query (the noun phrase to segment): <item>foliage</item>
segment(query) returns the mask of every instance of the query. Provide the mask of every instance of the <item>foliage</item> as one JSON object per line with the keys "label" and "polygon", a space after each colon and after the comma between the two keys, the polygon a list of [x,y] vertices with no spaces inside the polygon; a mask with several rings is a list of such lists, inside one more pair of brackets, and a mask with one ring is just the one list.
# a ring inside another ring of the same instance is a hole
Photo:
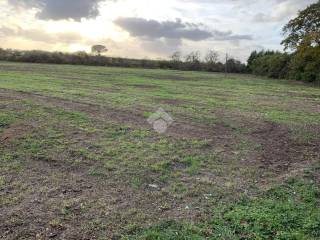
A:
{"label": "foliage", "polygon": [[287,75],[287,70],[290,59],[289,55],[276,52],[271,53],[271,52],[267,53],[263,54],[264,53],[260,53],[260,57],[254,59],[250,66],[250,68],[254,74],[265,76],[273,78],[285,78]]}
{"label": "foliage", "polygon": [[247,67],[249,71],[253,71],[252,66],[252,65],[254,61],[255,60],[260,57],[262,57],[258,54],[262,52],[258,52],[255,50],[252,52],[251,53],[247,61]]}
{"label": "foliage", "polygon": [[294,79],[299,80],[310,82],[320,82],[320,46],[316,47],[310,47],[303,50],[300,50],[295,53],[292,58],[290,65],[289,76]]}
{"label": "foliage", "polygon": [[291,49],[296,50],[300,47],[304,47],[319,46],[320,44],[320,0],[316,3],[311,5],[304,10],[300,12],[298,16],[290,21],[283,29],[284,34],[288,35],[286,39],[284,39],[282,43],[285,47],[285,49]]}
{"label": "foliage", "polygon": [[248,67],[252,73],[258,75],[265,76],[273,78],[286,78],[310,82],[320,82],[320,46],[316,47],[311,47],[300,49],[296,52],[292,54],[289,54],[277,52],[253,52],[250,57],[248,61]]}
{"label": "foliage", "polygon": [[248,70],[255,74],[275,78],[287,78],[311,82],[320,82],[320,4],[320,0],[319,2],[311,5],[299,13],[298,17],[290,21],[283,29],[284,34],[288,35],[282,42],[286,49],[290,48],[295,51],[291,54],[276,52],[262,52],[253,51],[248,60]]}
{"label": "foliage", "polygon": [[249,71],[253,71],[252,66],[253,62],[257,59],[263,56],[270,55],[274,54],[276,52],[272,51],[268,50],[269,51],[259,51],[259,52],[255,50],[250,54],[250,55],[247,61],[247,66]]}
{"label": "foliage", "polygon": [[227,62],[227,72],[238,73],[245,73],[246,71],[246,66],[239,61],[233,58],[229,58]]}
{"label": "foliage", "polygon": [[92,45],[91,52],[94,54],[96,54],[100,56],[103,52],[107,52],[109,50],[103,45],[94,45],[93,47]]}
{"label": "foliage", "polygon": [[[219,62],[211,63],[202,62],[200,54],[198,51],[192,52],[185,57],[185,61],[182,61],[182,56],[180,52],[177,52],[172,55],[170,60],[159,60],[139,59],[117,58],[103,56],[99,55],[103,52],[92,51],[96,54],[91,55],[84,52],[68,53],[40,51],[36,50],[32,51],[23,51],[8,49],[0,49],[0,60],[9,61],[20,62],[43,63],[66,64],[82,65],[101,66],[127,67],[138,68],[149,68],[154,69],[158,68],[163,69],[189,70],[202,71],[223,72],[225,68],[223,64]],[[230,73],[239,73],[243,71],[245,65],[240,62],[235,60],[232,64],[229,70]]]}

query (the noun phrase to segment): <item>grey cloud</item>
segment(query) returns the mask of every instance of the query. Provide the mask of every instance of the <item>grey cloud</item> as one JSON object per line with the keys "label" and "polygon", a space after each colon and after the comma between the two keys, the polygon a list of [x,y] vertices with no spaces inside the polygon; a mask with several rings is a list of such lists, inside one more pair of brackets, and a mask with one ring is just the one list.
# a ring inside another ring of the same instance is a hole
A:
{"label": "grey cloud", "polygon": [[214,40],[220,41],[229,40],[253,40],[253,38],[250,34],[242,35],[233,34],[232,31],[228,31],[226,32],[214,30],[212,33],[213,35]]}
{"label": "grey cloud", "polygon": [[83,18],[93,18],[99,15],[98,3],[104,0],[8,0],[8,3],[16,7],[29,8],[38,8],[39,12],[37,13],[37,17],[41,19],[47,20],[51,19],[52,20],[71,19],[79,21]]}
{"label": "grey cloud", "polygon": [[223,32],[225,31],[212,30],[214,31],[205,30],[203,24],[185,23],[178,19],[175,21],[167,21],[161,22],[154,20],[148,20],[140,18],[119,18],[113,22],[126,31],[130,33],[131,36],[136,37],[154,39],[159,39],[163,38],[168,39],[185,39],[195,41],[207,40],[210,39],[219,41],[226,40],[251,40],[253,36],[247,35],[236,35],[229,31]]}
{"label": "grey cloud", "polygon": [[205,30],[200,29],[198,25],[190,23],[182,23],[182,21],[178,19],[175,21],[171,21],[159,22],[155,20],[148,20],[140,18],[119,18],[113,22],[123,29],[129,32],[131,36],[138,37],[143,37],[155,39],[159,38],[180,39],[182,38],[191,40],[196,41],[204,40],[213,37],[211,33]]}

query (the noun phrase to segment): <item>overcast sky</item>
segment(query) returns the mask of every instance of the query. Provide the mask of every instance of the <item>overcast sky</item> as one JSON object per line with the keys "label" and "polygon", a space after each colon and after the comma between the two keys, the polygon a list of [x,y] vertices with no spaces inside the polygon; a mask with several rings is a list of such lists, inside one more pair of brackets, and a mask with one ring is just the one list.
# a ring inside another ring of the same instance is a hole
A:
{"label": "overcast sky", "polygon": [[57,0],[0,0],[0,47],[4,48],[27,49],[37,49],[55,51],[90,51],[90,47],[95,44],[105,44],[109,50],[108,55],[113,56],[140,58],[166,58],[175,51],[179,50],[185,54],[193,50],[199,50],[203,55],[208,49],[213,49],[219,52],[221,56],[227,52],[234,57],[240,60],[245,61],[252,50],[271,49],[282,50],[280,43],[282,38],[281,29],[288,20],[296,16],[298,11],[313,3],[318,0],[197,0]]}

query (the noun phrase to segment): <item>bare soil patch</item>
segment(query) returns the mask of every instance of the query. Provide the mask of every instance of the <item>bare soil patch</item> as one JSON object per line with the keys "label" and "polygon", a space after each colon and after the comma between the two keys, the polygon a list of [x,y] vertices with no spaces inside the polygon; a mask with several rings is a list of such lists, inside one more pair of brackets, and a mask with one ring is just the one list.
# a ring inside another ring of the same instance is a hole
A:
{"label": "bare soil patch", "polygon": [[289,167],[297,163],[308,161],[305,157],[305,152],[312,152],[315,154],[320,154],[320,148],[319,141],[311,143],[302,144],[294,141],[290,135],[290,130],[285,126],[278,124],[267,122],[265,122],[261,127],[252,133],[253,139],[261,145],[262,155],[258,159],[267,167],[272,165],[276,167],[275,171],[287,171]]}
{"label": "bare soil patch", "polygon": [[160,98],[156,98],[155,101],[158,101],[156,102],[167,104],[176,106],[188,104],[192,103],[192,101],[188,100],[178,99],[174,99]]}
{"label": "bare soil patch", "polygon": [[16,123],[9,126],[9,127],[4,129],[3,131],[0,135],[0,143],[5,145],[13,141],[22,137],[30,131],[30,125],[28,125],[24,123]]}
{"label": "bare soil patch", "polygon": [[287,180],[288,178],[303,174],[303,171],[312,166],[320,157],[320,143],[319,139],[303,143],[295,141],[289,128],[284,125],[267,122],[263,122],[249,135],[252,141],[256,143],[260,146],[258,150],[252,151],[251,156],[247,159],[245,163],[259,166],[259,171],[261,175],[260,182],[261,185],[265,185],[266,187],[272,183],[281,183]]}
{"label": "bare soil patch", "polygon": [[[136,109],[132,111],[125,111],[106,106],[90,103],[64,99],[56,97],[47,96],[40,94],[25,92],[16,92],[16,91],[0,89],[0,96],[10,96],[19,99],[31,99],[35,101],[35,103],[54,106],[67,110],[84,112],[85,113],[97,120],[108,120],[148,129],[152,129],[146,118],[144,116],[144,111],[151,111],[151,109]],[[176,137],[203,138],[209,138],[219,136],[223,136],[228,130],[228,128],[221,124],[210,126],[192,125],[188,119],[175,119],[175,123],[171,125],[167,134]]]}
{"label": "bare soil patch", "polygon": [[[186,205],[193,201],[193,199],[176,199],[159,189],[155,190],[147,187],[135,190],[130,186],[129,179],[120,178],[111,171],[102,177],[89,176],[89,168],[98,163],[93,162],[78,166],[73,166],[57,155],[52,155],[50,161],[25,157],[24,161],[25,169],[18,174],[4,173],[6,184],[0,191],[0,197],[14,198],[14,202],[8,202],[0,206],[1,213],[0,218],[0,237],[4,239],[98,239],[102,237],[109,239],[119,239],[121,234],[130,230],[121,228],[131,222],[144,226],[155,223],[160,220],[173,219],[193,220],[200,217],[203,213],[200,209],[192,211],[184,209]],[[14,151],[15,145],[6,146]],[[86,136],[81,136],[82,141],[87,141]],[[68,159],[68,154],[63,156]],[[150,173],[145,173],[150,177]]]}

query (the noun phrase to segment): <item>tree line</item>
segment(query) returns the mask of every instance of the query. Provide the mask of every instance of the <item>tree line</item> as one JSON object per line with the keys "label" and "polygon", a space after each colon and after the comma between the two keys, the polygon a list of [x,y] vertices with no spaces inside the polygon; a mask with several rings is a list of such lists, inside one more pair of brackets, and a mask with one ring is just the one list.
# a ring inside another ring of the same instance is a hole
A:
{"label": "tree line", "polygon": [[183,70],[202,71],[219,72],[223,72],[227,69],[228,73],[243,73],[247,71],[246,65],[233,58],[228,59],[227,63],[221,63],[218,59],[218,53],[212,50],[207,53],[204,59],[202,59],[199,52],[195,51],[183,56],[180,52],[176,52],[171,56],[169,60],[134,59],[125,58],[107,57],[100,54],[108,50],[103,46],[101,45],[92,46],[92,53],[90,54],[83,52],[68,53],[58,52],[52,52],[35,50],[31,51],[25,51],[9,49],[0,49],[0,60],[7,61],[21,62],[40,63],[67,64],[81,65],[100,66],[125,67],[140,68],[149,68],[153,69],[158,68],[162,69]]}
{"label": "tree line", "polygon": [[283,32],[286,37],[282,42],[285,50],[290,50],[289,53],[283,53],[275,51],[262,51],[258,52],[256,51],[252,52],[248,60],[248,70],[254,74],[275,78],[284,78],[310,82],[315,82],[320,83],[320,0],[316,3],[311,5],[299,13],[297,18],[290,20],[288,24],[283,27]]}

